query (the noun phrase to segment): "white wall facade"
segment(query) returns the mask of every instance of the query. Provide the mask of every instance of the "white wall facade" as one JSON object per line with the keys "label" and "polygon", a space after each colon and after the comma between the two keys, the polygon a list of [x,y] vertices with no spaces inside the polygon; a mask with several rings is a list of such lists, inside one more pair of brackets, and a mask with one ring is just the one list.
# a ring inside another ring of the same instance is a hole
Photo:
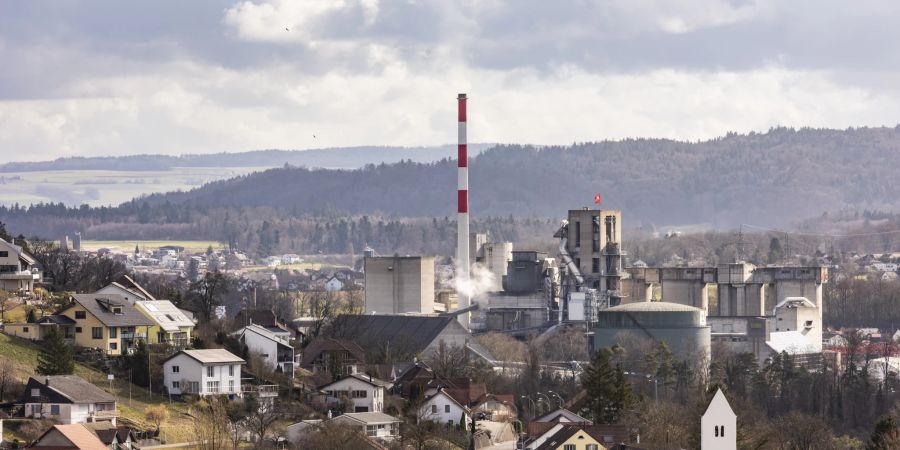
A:
{"label": "white wall facade", "polygon": [[737,450],[736,439],[737,434],[736,423],[736,416],[727,401],[721,390],[718,390],[710,404],[701,419],[701,450]]}
{"label": "white wall facade", "polygon": [[[235,363],[224,363],[204,364],[184,354],[180,354],[164,363],[164,383],[170,394],[178,395],[186,393],[195,394],[203,396],[212,395],[230,395],[241,396],[241,384],[240,380],[241,364]],[[212,376],[208,375],[208,369],[212,367]]]}
{"label": "white wall facade", "polygon": [[440,392],[423,403],[419,410],[418,416],[420,420],[424,420],[453,425],[459,425],[460,419],[465,412],[465,419],[466,423],[470,423],[470,415],[457,402],[453,400],[444,392]]}
{"label": "white wall facade", "polygon": [[377,387],[353,377],[347,377],[323,388],[328,394],[328,403],[340,400],[341,395],[345,395],[352,401],[354,408],[354,412],[383,412],[383,407],[385,392],[384,387]]}

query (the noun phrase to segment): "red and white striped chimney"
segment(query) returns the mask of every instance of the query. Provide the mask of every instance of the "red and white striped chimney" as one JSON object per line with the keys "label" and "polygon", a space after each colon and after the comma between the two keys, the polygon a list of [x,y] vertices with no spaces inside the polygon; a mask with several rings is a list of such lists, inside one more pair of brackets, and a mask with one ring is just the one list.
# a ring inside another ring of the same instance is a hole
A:
{"label": "red and white striped chimney", "polygon": [[[466,102],[467,98],[465,93],[459,93],[458,98],[458,218],[457,222],[458,226],[457,259],[458,271],[457,276],[467,283],[470,278],[469,255],[469,235],[468,180],[467,136],[466,123]],[[471,302],[468,293],[459,293],[459,307],[464,308],[469,306]]]}

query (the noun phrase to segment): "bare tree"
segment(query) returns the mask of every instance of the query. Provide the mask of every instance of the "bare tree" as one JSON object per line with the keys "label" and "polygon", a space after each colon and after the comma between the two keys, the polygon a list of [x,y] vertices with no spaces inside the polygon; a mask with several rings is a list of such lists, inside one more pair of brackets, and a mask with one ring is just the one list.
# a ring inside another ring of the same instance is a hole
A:
{"label": "bare tree", "polygon": [[190,410],[189,414],[192,418],[194,436],[197,441],[196,448],[200,450],[225,450],[231,442],[229,435],[229,422],[225,407],[224,400],[213,397],[211,397],[203,401],[199,402]]}

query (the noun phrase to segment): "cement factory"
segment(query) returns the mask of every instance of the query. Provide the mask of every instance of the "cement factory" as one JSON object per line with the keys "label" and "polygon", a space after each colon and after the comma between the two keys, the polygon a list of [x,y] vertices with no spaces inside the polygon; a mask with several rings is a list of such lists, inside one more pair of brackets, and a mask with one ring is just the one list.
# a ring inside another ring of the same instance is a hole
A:
{"label": "cement factory", "polygon": [[453,315],[471,333],[500,332],[523,337],[542,333],[552,339],[553,332],[574,327],[587,333],[591,350],[623,343],[648,340],[665,342],[677,356],[699,355],[708,361],[713,343],[719,343],[736,352],[752,352],[762,363],[774,353],[786,352],[795,356],[818,355],[822,350],[823,284],[829,280],[826,267],[760,266],[741,261],[710,267],[648,267],[642,263],[630,268],[622,245],[622,211],[585,208],[572,209],[552,238],[559,240],[557,256],[535,251],[515,250],[511,242],[492,242],[488,235],[469,232],[468,162],[466,136],[466,94],[458,94],[458,228],[454,292],[435,292],[435,257],[426,256],[366,256],[366,314]]}

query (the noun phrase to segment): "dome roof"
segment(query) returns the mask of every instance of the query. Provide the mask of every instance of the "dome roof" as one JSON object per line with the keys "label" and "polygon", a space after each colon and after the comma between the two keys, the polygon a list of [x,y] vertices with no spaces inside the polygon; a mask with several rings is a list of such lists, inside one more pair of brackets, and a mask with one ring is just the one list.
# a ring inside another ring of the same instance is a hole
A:
{"label": "dome roof", "polygon": [[634,303],[630,303],[617,306],[606,309],[605,311],[615,312],[619,311],[624,312],[704,312],[702,309],[686,305],[668,302],[638,302]]}

